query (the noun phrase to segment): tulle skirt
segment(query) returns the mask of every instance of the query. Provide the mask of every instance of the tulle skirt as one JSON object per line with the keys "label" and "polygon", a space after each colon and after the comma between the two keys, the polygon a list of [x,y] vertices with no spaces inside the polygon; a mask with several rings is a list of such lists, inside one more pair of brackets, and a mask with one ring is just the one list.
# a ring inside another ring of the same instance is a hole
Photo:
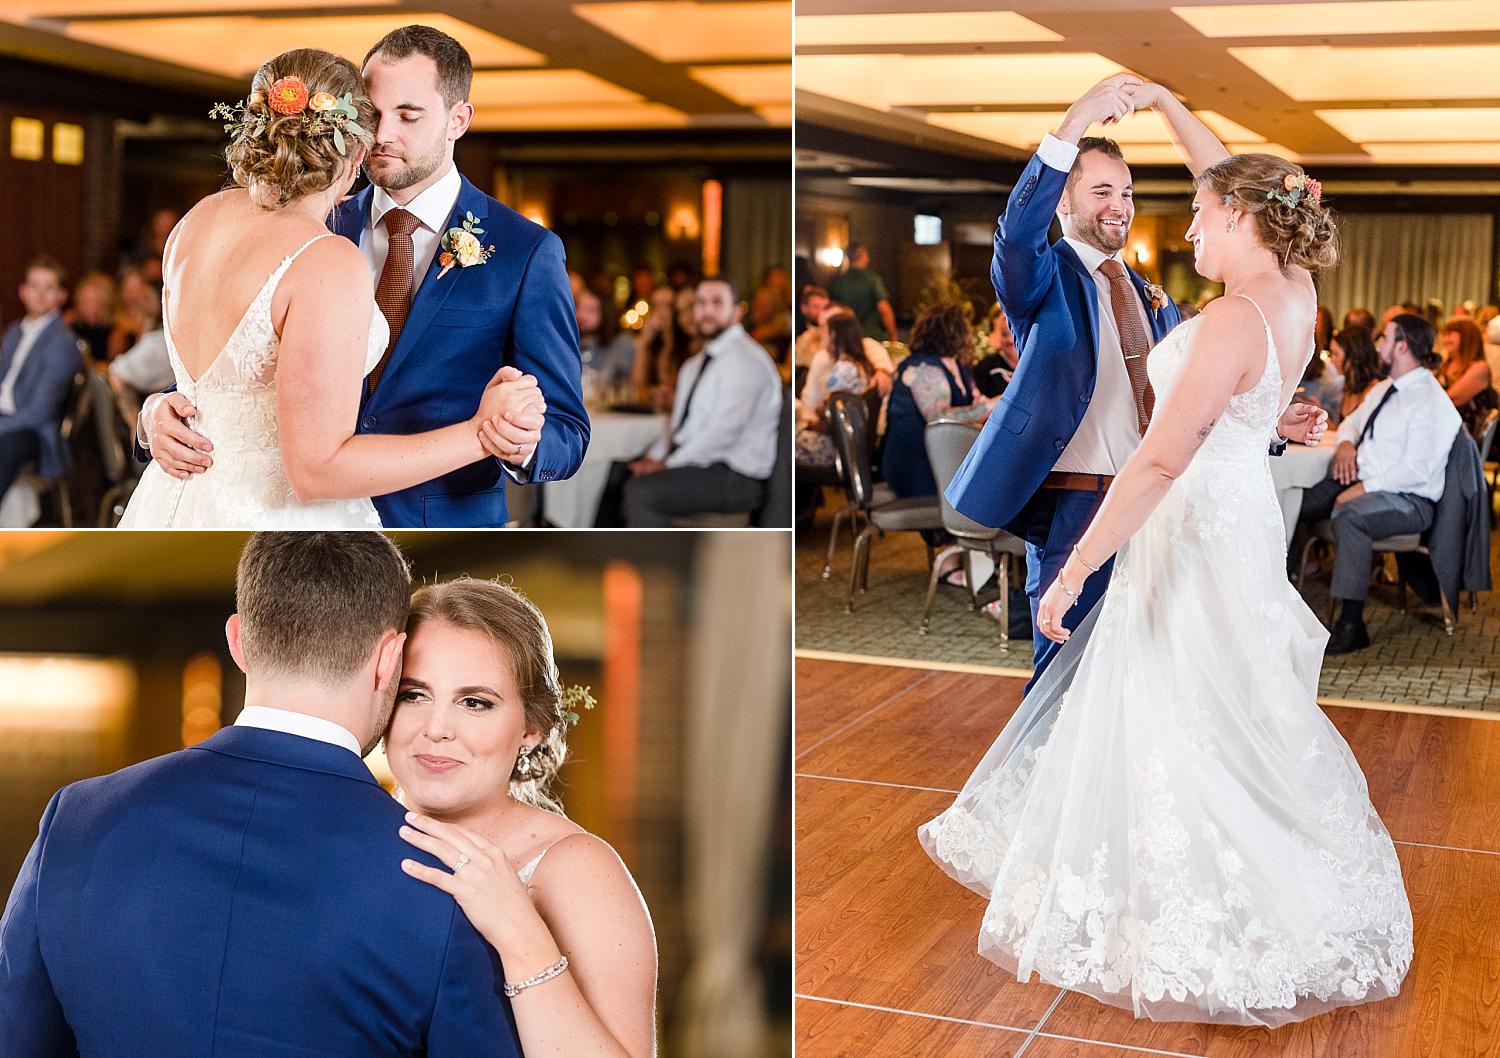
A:
{"label": "tulle skirt", "polygon": [[949,875],[989,900],[980,928],[979,952],[1026,981],[1033,976],[1152,1019],[1273,1026],[1397,994],[1412,956],[1412,919],[1393,843],[1369,801],[1365,779],[1346,743],[1315,701],[1326,632],[1286,580],[1283,524],[1264,455],[1258,461],[1196,460],[1118,557],[1107,594],[1055,658],[948,810],[919,829],[921,844]]}

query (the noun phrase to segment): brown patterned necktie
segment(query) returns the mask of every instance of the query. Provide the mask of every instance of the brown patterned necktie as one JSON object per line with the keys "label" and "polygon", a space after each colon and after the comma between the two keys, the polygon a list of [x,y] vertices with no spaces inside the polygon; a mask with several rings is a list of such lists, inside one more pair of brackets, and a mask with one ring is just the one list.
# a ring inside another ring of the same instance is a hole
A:
{"label": "brown patterned necktie", "polygon": [[1109,280],[1111,309],[1119,333],[1124,361],[1133,391],[1140,431],[1144,436],[1154,407],[1154,395],[1147,372],[1147,357],[1151,347],[1150,339],[1144,330],[1138,308],[1139,298],[1121,263],[1111,257],[1100,264],[1099,271]]}
{"label": "brown patterned necktie", "polygon": [[394,349],[410,308],[414,267],[412,233],[420,223],[415,215],[403,209],[395,208],[384,214],[382,220],[388,232],[388,249],[375,294],[376,303],[388,323],[390,332],[389,342],[380,360],[368,376],[368,388],[373,392]]}

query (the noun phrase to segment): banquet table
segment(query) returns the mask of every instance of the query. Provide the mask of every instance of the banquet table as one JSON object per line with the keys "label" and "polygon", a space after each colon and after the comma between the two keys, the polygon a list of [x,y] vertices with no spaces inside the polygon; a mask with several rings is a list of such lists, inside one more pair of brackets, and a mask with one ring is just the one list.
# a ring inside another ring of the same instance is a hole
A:
{"label": "banquet table", "polygon": [[640,457],[666,429],[668,418],[665,414],[647,414],[590,409],[590,441],[581,466],[570,478],[542,485],[542,517],[552,525],[562,528],[592,528],[612,462]]}
{"label": "banquet table", "polygon": [[1276,488],[1284,519],[1287,543],[1290,544],[1301,510],[1304,491],[1326,478],[1333,455],[1338,445],[1336,430],[1328,429],[1320,446],[1310,447],[1293,443],[1288,445],[1281,456],[1272,456],[1269,461],[1273,480]]}

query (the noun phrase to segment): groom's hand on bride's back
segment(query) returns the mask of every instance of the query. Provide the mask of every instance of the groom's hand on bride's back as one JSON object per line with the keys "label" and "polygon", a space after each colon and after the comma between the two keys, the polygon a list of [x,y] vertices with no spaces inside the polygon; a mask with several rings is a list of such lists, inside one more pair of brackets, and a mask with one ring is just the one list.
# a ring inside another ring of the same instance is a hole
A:
{"label": "groom's hand on bride's back", "polygon": [[181,480],[212,467],[212,443],[189,427],[186,421],[196,414],[196,409],[184,394],[175,392],[153,395],[147,399],[140,416],[142,442],[156,462],[169,474]]}

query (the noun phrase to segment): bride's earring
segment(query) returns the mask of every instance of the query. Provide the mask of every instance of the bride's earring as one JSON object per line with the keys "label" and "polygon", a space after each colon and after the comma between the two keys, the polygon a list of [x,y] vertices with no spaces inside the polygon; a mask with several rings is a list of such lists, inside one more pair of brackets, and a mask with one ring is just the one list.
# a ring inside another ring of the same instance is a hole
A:
{"label": "bride's earring", "polygon": [[[533,766],[530,756],[534,747],[523,745],[520,749],[515,771],[523,779],[529,778],[533,770]],[[535,770],[540,771],[539,767]]]}

